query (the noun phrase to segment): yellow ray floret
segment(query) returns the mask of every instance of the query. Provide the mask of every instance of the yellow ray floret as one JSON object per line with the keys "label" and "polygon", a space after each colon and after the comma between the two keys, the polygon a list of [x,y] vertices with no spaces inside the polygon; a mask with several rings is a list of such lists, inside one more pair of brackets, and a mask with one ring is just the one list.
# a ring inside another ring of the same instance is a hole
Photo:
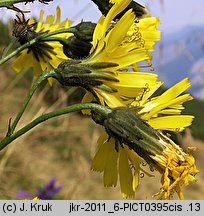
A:
{"label": "yellow ray floret", "polygon": [[[127,147],[122,148],[118,145],[118,153],[115,149],[116,144],[116,140],[112,138],[108,139],[107,133],[103,133],[98,140],[99,147],[97,153],[93,159],[91,168],[95,171],[103,172],[103,176],[104,186],[108,187],[117,185],[118,177],[119,176],[121,191],[123,197],[133,197],[138,186],[140,182],[140,165],[143,160],[134,152]],[[129,166],[131,162],[131,167]]]}
{"label": "yellow ray floret", "polygon": [[91,52],[91,57],[86,60],[90,63],[99,62],[110,62],[119,64],[115,69],[125,68],[129,66],[134,65],[141,61],[150,61],[151,57],[148,52],[153,51],[154,42],[160,39],[160,32],[156,28],[159,24],[158,18],[148,17],[138,20],[132,10],[128,10],[121,18],[114,23],[112,21],[120,12],[126,8],[131,1],[114,1],[114,4],[108,13],[106,17],[102,16],[101,17],[95,29],[93,36],[93,46]]}

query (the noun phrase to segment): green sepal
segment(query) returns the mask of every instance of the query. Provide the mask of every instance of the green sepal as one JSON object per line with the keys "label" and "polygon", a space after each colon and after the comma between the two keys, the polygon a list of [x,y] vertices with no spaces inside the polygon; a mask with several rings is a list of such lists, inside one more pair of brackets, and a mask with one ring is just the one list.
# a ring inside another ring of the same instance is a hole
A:
{"label": "green sepal", "polygon": [[[53,77],[59,81],[62,85],[69,86],[80,86],[86,89],[91,89],[88,87],[93,86],[98,86],[102,85],[104,81],[116,82],[120,81],[113,76],[110,76],[113,74],[112,71],[104,70],[103,72],[102,68],[107,68],[105,67],[116,65],[112,63],[108,63],[90,64],[83,64],[83,60],[66,60],[59,65],[55,70],[55,74],[56,73]],[[96,69],[99,68],[99,70]]]}

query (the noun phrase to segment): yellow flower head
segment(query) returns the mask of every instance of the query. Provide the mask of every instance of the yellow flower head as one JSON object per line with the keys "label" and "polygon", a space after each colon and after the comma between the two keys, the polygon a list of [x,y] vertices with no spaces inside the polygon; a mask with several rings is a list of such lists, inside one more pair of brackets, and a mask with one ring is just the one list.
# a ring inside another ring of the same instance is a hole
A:
{"label": "yellow flower head", "polygon": [[[119,1],[114,1],[111,3],[115,3],[111,8],[106,17],[102,15],[94,31],[93,38],[93,46],[89,57],[85,59],[76,61],[72,60],[63,62],[56,70],[58,72],[55,78],[64,85],[74,85],[84,87],[88,92],[83,99],[83,102],[88,102],[96,100],[101,104],[113,107],[126,105],[126,102],[130,100],[134,100],[136,95],[137,99],[142,95],[144,91],[149,85],[153,86],[158,85],[157,74],[138,72],[140,69],[137,65],[137,63],[145,60],[149,61],[151,60],[149,52],[153,51],[154,41],[159,40],[160,38],[160,33],[156,28],[158,24],[158,19],[156,18],[148,17],[138,20],[130,8],[116,23],[111,22],[115,17],[128,6],[131,1]],[[137,71],[133,71],[133,67],[138,69]]]}
{"label": "yellow flower head", "polygon": [[140,72],[128,72],[116,71],[109,69],[110,67],[114,68],[118,64],[106,62],[101,62],[90,64],[86,64],[81,60],[68,60],[61,63],[55,71],[56,73],[54,77],[63,85],[68,86],[80,86],[86,89],[88,92],[84,97],[82,101],[87,102],[97,100],[98,104],[107,105],[112,108],[118,106],[123,106],[134,101],[135,99],[139,99],[146,88],[150,85],[152,86],[157,85],[158,81],[158,77],[156,74]]}
{"label": "yellow flower head", "polygon": [[117,63],[118,65],[115,70],[123,68],[136,64],[141,61],[147,60],[148,61],[150,60],[150,56],[148,52],[153,50],[154,41],[160,40],[160,32],[156,28],[159,23],[158,18],[148,17],[138,20],[136,16],[131,9],[126,12],[115,24],[111,21],[130,4],[131,0],[124,1],[120,0],[118,1],[114,1],[111,3],[115,3],[111,8],[105,18],[103,15],[102,15],[95,29],[93,36],[93,46],[91,52],[91,56],[85,62],[89,63],[104,62],[108,62]]}
{"label": "yellow flower head", "polygon": [[[183,108],[182,103],[193,98],[188,94],[180,95],[190,86],[188,79],[185,79],[180,82],[159,96],[151,98],[151,96],[162,83],[158,83],[158,85],[148,86],[148,91],[141,96],[139,101],[135,101],[130,104],[132,107],[127,116],[123,118],[121,112],[116,118],[118,122],[113,131],[124,134],[117,137],[106,128],[106,133],[101,136],[98,141],[99,147],[97,152],[93,160],[92,165],[92,170],[103,172],[105,186],[116,186],[119,173],[120,184],[122,195],[125,197],[133,197],[140,182],[140,172],[150,175],[142,167],[142,161],[145,160],[150,166],[150,170],[155,167],[162,175],[162,187],[161,191],[157,196],[157,198],[170,198],[174,192],[178,192],[180,199],[182,196],[180,186],[185,185],[189,182],[195,180],[194,175],[198,172],[195,166],[195,162],[193,157],[190,153],[186,153],[171,140],[159,132],[153,129],[162,130],[182,131],[186,127],[190,125],[194,117],[190,115],[180,115]],[[138,115],[139,129],[135,128],[138,125],[130,120],[136,118],[132,114],[130,119],[129,117],[133,108],[137,110],[133,111]],[[146,134],[149,134],[147,139],[142,137],[142,131],[146,130]],[[113,123],[113,119],[106,122],[108,129]],[[127,125],[126,121],[128,117],[130,122]],[[122,148],[119,143],[125,144]],[[120,118],[122,118],[121,123],[120,122]]]}
{"label": "yellow flower head", "polygon": [[[89,93],[85,95],[83,102],[92,101],[94,97],[98,98],[101,104],[113,107],[124,105],[126,100],[134,98],[133,94],[141,95],[143,91],[149,84],[156,85],[157,81],[157,75],[148,73],[143,73],[132,71],[133,67],[138,71],[141,69],[136,65],[142,61],[146,61],[150,62],[151,58],[149,52],[153,51],[154,41],[160,40],[160,33],[156,28],[159,23],[158,18],[149,17],[138,20],[137,18],[130,8],[115,24],[111,21],[130,4],[131,0],[124,1],[118,0],[110,2],[114,4],[109,11],[106,17],[102,15],[95,29],[93,36],[93,45],[90,57],[83,61],[84,64],[97,64],[102,62],[111,63],[116,65],[107,67],[98,71],[99,74],[106,73],[111,70],[110,76],[118,80],[119,82],[103,81],[103,86],[93,88],[94,95]],[[116,91],[111,92],[105,91],[104,85]]]}
{"label": "yellow flower head", "polygon": [[[14,62],[12,66],[15,71],[18,72],[22,71],[26,67],[32,67],[34,70],[34,74],[37,75],[41,74],[43,71],[52,69],[57,67],[63,60],[67,59],[63,52],[63,47],[60,43],[56,41],[50,42],[45,42],[39,41],[28,48],[22,51],[18,58]],[[21,44],[33,39],[41,34],[45,32],[52,32],[64,28],[68,28],[72,22],[67,19],[62,22],[60,20],[61,12],[59,7],[57,7],[56,12],[57,13],[56,18],[52,15],[47,16],[45,22],[43,22],[44,11],[41,9],[39,20],[37,24],[36,29],[34,29],[35,21],[31,19],[27,21],[27,26],[31,26],[31,28],[26,29],[27,34],[22,36],[24,37],[18,39]],[[70,37],[73,34],[67,33],[57,34],[57,37],[66,38]],[[26,39],[25,41],[22,40]]]}

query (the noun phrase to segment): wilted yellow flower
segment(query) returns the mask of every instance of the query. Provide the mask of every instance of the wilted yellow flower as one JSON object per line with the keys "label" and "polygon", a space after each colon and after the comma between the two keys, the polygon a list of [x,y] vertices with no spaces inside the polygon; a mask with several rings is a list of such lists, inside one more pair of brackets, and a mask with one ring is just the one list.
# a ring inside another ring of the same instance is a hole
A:
{"label": "wilted yellow flower", "polygon": [[[63,52],[63,45],[56,41],[52,41],[48,42],[39,41],[28,48],[27,48],[21,52],[19,56],[14,62],[12,66],[15,71],[18,72],[22,71],[26,67],[32,67],[34,70],[34,74],[37,76],[46,70],[49,70],[57,67],[63,60],[67,59]],[[39,20],[37,24],[36,29],[32,28],[27,32],[30,34],[27,38],[28,41],[23,42],[25,43],[34,38],[45,32],[52,32],[60,29],[67,28],[73,23],[67,19],[62,22],[60,21],[61,13],[60,9],[58,6],[56,9],[56,18],[52,15],[47,16],[45,22],[43,22],[44,11],[41,9]],[[54,35],[62,38],[67,38],[73,35],[70,33],[65,33],[61,34]],[[27,24],[32,26],[35,21],[30,19]]]}
{"label": "wilted yellow flower", "polygon": [[172,140],[167,137],[163,135],[163,139],[160,139],[159,142],[165,147],[161,154],[157,154],[151,157],[154,160],[156,169],[162,174],[162,176],[161,180],[162,186],[159,193],[155,195],[157,199],[168,199],[172,198],[173,194],[176,192],[178,195],[180,199],[185,199],[181,190],[181,186],[190,184],[188,183],[191,182],[195,182],[196,180],[195,175],[199,172],[196,167],[194,158],[191,154],[190,151],[194,151],[197,149],[192,147],[187,148],[187,153],[184,152],[182,148],[175,144]]}

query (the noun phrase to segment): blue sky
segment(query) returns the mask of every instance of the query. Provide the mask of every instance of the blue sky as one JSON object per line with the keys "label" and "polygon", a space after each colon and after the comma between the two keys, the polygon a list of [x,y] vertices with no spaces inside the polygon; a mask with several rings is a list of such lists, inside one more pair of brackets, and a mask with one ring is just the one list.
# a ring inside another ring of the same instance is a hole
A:
{"label": "blue sky", "polygon": [[[204,25],[204,11],[203,13],[204,5],[204,0],[144,0],[138,0],[138,2],[148,7],[149,11],[154,16],[159,16],[161,23],[160,29],[165,33],[173,32],[188,26],[191,25]],[[89,0],[55,0],[47,6],[39,3],[28,4],[22,8],[26,9],[31,10],[33,15],[37,16],[39,15],[39,11],[42,6],[46,13],[46,14],[50,14],[55,13],[55,9],[57,5],[61,5],[62,15],[63,19],[68,18],[74,20],[76,24],[83,19],[87,21],[91,20],[97,22],[98,18],[100,17],[100,13],[95,5]],[[6,15],[14,15],[13,11],[5,10],[0,9],[0,18],[8,19]]]}
{"label": "blue sky", "polygon": [[[148,7],[150,13],[154,16],[160,17],[161,25],[160,29],[166,32],[170,32],[177,31],[182,28],[191,25],[204,25],[204,11],[203,13],[204,5],[204,0],[146,0],[138,0],[138,2]],[[97,11],[97,7],[95,7],[91,0],[54,0],[55,4],[60,4],[62,7],[62,13],[63,17],[67,17],[73,18],[79,23],[81,19],[97,21],[101,13]]]}
{"label": "blue sky", "polygon": [[[203,11],[204,7],[204,0],[162,0],[147,0],[139,1],[143,3],[144,3],[149,7],[151,14],[155,16],[159,16],[161,22],[161,26],[162,28],[165,32],[169,32],[176,31],[184,27],[191,25],[204,25],[204,15]],[[163,2],[163,4],[160,3]]]}

